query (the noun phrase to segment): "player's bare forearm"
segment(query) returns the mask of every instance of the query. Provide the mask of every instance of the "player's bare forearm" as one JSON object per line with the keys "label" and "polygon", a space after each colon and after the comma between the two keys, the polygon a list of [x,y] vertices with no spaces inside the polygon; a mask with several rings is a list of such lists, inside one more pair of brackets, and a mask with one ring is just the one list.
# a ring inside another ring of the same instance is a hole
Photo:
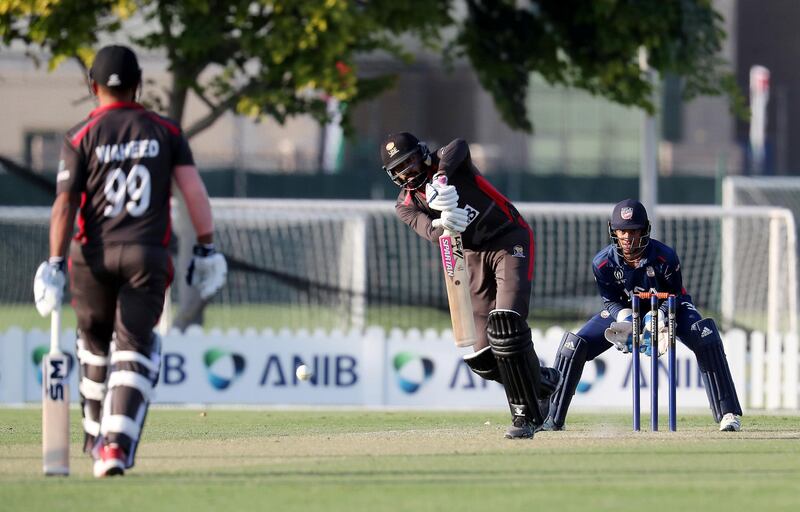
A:
{"label": "player's bare forearm", "polygon": [[63,192],[57,195],[52,208],[51,215],[49,238],[50,246],[50,257],[64,257],[66,253],[68,244],[73,231],[75,215],[80,205],[80,195],[66,192]]}
{"label": "player's bare forearm", "polygon": [[197,242],[203,244],[213,243],[213,224],[210,204],[206,189],[194,165],[175,166],[174,173],[175,181],[186,202],[188,212],[197,236]]}

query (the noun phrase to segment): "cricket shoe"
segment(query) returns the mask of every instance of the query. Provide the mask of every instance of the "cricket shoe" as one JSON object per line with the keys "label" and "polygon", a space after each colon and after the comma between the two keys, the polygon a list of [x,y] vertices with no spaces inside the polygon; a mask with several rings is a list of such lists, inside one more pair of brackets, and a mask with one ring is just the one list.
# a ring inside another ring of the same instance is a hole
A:
{"label": "cricket shoe", "polygon": [[542,425],[536,425],[536,432],[543,431],[560,431],[564,429],[563,425],[556,425],[551,417],[548,416]]}
{"label": "cricket shoe", "polygon": [[740,431],[741,427],[741,417],[733,413],[726,413],[720,422],[720,426],[719,430],[722,431],[736,432]]}
{"label": "cricket shoe", "polygon": [[510,439],[520,439],[533,438],[534,434],[534,426],[528,419],[523,416],[516,416],[513,421],[512,426],[510,426],[505,434],[505,438]]}
{"label": "cricket shoe", "polygon": [[93,473],[96,478],[101,478],[119,475],[123,475],[125,468],[125,455],[122,449],[116,444],[109,444],[104,446],[100,449],[99,458],[94,461]]}

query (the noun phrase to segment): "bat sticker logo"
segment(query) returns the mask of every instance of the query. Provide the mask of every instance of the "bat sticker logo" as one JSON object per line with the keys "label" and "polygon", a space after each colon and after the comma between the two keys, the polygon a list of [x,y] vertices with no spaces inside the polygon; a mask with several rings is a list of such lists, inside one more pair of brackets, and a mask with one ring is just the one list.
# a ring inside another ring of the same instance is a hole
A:
{"label": "bat sticker logo", "polygon": [[440,239],[440,246],[443,265],[448,276],[453,278],[454,272],[454,259],[452,243],[452,237],[444,237]]}

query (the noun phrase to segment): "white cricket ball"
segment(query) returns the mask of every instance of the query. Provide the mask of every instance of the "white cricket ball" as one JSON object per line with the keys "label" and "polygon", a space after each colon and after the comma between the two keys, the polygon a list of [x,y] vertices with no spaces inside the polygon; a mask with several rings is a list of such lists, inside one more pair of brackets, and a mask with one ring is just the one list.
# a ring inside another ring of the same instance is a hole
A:
{"label": "white cricket ball", "polygon": [[311,378],[313,374],[309,368],[305,365],[301,365],[296,368],[296,375],[299,380],[305,381]]}

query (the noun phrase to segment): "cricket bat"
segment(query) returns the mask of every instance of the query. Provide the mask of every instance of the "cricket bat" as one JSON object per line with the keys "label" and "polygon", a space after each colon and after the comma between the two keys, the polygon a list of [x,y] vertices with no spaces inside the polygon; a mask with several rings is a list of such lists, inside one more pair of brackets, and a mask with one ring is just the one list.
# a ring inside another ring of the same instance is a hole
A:
{"label": "cricket bat", "polygon": [[42,367],[43,398],[42,411],[42,427],[43,471],[45,475],[58,475],[67,476],[69,472],[69,443],[70,439],[69,408],[68,358],[60,349],[61,319],[60,304],[51,314],[51,343],[49,353],[43,358]]}
{"label": "cricket bat", "polygon": [[[439,238],[439,243],[445,280],[455,345],[459,347],[468,347],[474,345],[477,339],[469,286],[469,276],[466,264],[461,233],[446,230]],[[442,173],[433,178],[443,184],[447,184],[447,179]]]}

